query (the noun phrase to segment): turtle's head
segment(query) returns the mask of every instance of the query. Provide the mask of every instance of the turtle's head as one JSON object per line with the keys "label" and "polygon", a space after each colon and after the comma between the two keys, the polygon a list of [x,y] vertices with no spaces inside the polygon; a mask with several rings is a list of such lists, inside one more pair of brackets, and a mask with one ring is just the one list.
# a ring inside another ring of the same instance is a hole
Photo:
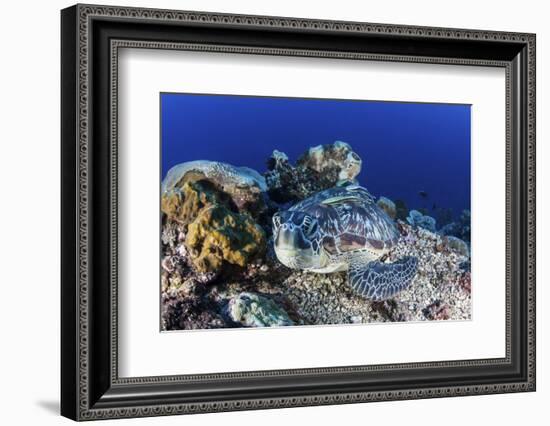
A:
{"label": "turtle's head", "polygon": [[297,211],[285,211],[277,213],[273,216],[273,225],[274,247],[276,255],[280,262],[288,267],[296,269],[305,269],[318,268],[322,266],[323,258],[321,251],[319,225],[317,219],[305,213]]}

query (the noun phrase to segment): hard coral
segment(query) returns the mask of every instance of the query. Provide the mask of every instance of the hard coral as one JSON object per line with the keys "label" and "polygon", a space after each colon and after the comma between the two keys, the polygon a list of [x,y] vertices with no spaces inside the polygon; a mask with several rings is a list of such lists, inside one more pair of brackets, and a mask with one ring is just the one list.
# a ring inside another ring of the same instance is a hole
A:
{"label": "hard coral", "polygon": [[331,176],[331,180],[342,181],[353,181],[361,171],[362,161],[360,157],[354,152],[349,144],[341,141],[337,141],[332,144],[320,145],[310,148],[297,162],[297,166],[305,167],[318,173],[325,176]]}
{"label": "hard coral", "polygon": [[207,181],[186,182],[181,188],[175,188],[168,191],[163,194],[161,200],[161,211],[167,215],[168,219],[187,225],[197,217],[201,209],[220,203],[225,202],[223,194],[218,191]]}
{"label": "hard coral", "polygon": [[286,326],[293,325],[293,321],[289,317],[286,311],[269,298],[253,293],[243,292],[230,299],[228,306],[228,311],[229,315],[233,321],[241,324],[247,327],[257,327]]}
{"label": "hard coral", "polygon": [[347,143],[337,141],[332,144],[322,145],[311,148],[299,158],[295,166],[290,163],[286,154],[275,150],[267,162],[268,170],[265,175],[269,195],[271,199],[279,203],[300,200],[308,197],[314,193],[334,186],[343,181],[353,181],[360,172],[362,163],[361,159],[351,148]]}
{"label": "hard coral", "polygon": [[171,168],[162,182],[162,195],[167,194],[185,186],[185,184],[200,181],[207,182],[220,193],[225,194],[239,210],[245,210],[254,215],[263,212],[265,205],[263,195],[267,188],[265,178],[254,170],[247,167],[238,167],[220,162],[199,160],[179,164]]}
{"label": "hard coral", "polygon": [[453,250],[463,256],[468,257],[469,255],[469,251],[470,251],[467,243],[460,239],[456,237],[452,236],[444,236],[443,238],[443,242],[452,250]]}
{"label": "hard coral", "polygon": [[407,218],[407,222],[411,225],[416,227],[420,227],[428,230],[435,233],[436,227],[436,223],[435,219],[430,216],[422,214],[419,210],[411,210]]}
{"label": "hard coral", "polygon": [[215,272],[220,270],[225,262],[244,267],[250,259],[259,254],[266,248],[266,238],[264,232],[254,221],[250,216],[233,212],[223,205],[214,205],[201,210],[195,220],[189,224],[185,244],[189,251],[193,265],[198,272]]}
{"label": "hard coral", "polygon": [[240,213],[229,195],[221,191],[209,180],[198,180],[185,182],[182,187],[175,187],[163,193],[161,204],[162,211],[166,214],[168,222],[172,221],[181,224],[186,227],[184,243],[190,261],[196,271],[202,273],[219,273],[225,262],[243,267],[254,256],[261,253],[265,249],[266,241],[264,232],[251,216],[245,212]]}

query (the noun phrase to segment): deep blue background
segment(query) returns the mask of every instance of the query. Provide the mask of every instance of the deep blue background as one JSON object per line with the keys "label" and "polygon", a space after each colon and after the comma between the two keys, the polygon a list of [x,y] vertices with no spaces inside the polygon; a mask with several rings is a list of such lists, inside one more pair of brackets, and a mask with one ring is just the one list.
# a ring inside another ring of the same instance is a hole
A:
{"label": "deep blue background", "polygon": [[[262,173],[266,170],[266,160],[274,149],[285,152],[292,163],[311,146],[342,140],[350,144],[364,162],[359,180],[373,195],[405,200],[409,208],[432,208],[434,203],[439,207],[451,207],[456,217],[464,209],[470,209],[470,105],[357,101],[316,99],[174,94],[162,93],[161,101],[162,177],[174,165],[182,162],[201,159],[221,161],[240,166],[248,166]],[[427,192],[429,197],[424,199],[418,195],[419,190]]]}

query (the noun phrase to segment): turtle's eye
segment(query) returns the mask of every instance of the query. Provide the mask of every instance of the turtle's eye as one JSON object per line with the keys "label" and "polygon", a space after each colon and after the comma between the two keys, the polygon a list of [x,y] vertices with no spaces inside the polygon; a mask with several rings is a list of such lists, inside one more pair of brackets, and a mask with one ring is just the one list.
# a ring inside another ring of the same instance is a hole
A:
{"label": "turtle's eye", "polygon": [[311,236],[312,235],[317,231],[318,225],[317,221],[311,217],[307,215],[304,219],[303,224],[303,228],[307,236]]}
{"label": "turtle's eye", "polygon": [[279,214],[277,212],[273,217],[272,219],[274,227],[279,228],[281,224],[281,218]]}

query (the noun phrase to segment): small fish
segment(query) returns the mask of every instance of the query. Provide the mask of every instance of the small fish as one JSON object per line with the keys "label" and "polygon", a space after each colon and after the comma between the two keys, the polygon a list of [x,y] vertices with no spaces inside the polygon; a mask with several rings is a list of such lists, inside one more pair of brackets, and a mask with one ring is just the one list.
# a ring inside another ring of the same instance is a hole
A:
{"label": "small fish", "polygon": [[437,210],[437,207],[435,203],[434,203],[432,207],[432,210],[435,210],[433,211]]}
{"label": "small fish", "polygon": [[418,195],[423,198],[428,198],[428,193],[425,191],[420,191],[419,190]]}

